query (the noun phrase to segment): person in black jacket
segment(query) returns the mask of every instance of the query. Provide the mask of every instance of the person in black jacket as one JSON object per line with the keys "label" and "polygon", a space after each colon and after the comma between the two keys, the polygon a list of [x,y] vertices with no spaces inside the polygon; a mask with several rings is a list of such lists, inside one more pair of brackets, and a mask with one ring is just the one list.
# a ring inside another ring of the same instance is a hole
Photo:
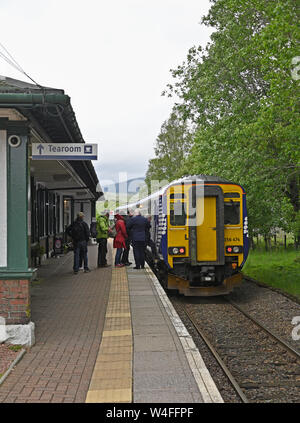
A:
{"label": "person in black jacket", "polygon": [[77,218],[66,230],[67,234],[72,238],[74,249],[74,264],[73,266],[74,274],[78,274],[80,262],[80,256],[84,257],[83,258],[84,266],[84,272],[90,272],[90,269],[88,267],[88,262],[87,247],[90,235],[90,231],[88,226],[86,222],[84,222],[84,214],[81,212],[77,214]]}
{"label": "person in black jacket", "polygon": [[150,223],[146,218],[141,215],[140,209],[136,209],[134,212],[134,216],[129,220],[128,224],[128,228],[130,232],[130,236],[132,241],[134,257],[136,266],[133,268],[136,269],[144,268],[145,260],[146,233],[146,230],[150,227]]}

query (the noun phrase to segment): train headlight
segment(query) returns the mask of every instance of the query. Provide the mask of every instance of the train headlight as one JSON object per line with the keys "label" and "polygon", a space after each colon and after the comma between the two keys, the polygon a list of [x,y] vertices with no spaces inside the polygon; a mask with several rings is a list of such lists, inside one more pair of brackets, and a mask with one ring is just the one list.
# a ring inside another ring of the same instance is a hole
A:
{"label": "train headlight", "polygon": [[171,247],[168,249],[169,255],[184,255],[186,250],[185,251],[185,247]]}
{"label": "train headlight", "polygon": [[241,246],[226,246],[226,252],[227,254],[231,254],[235,253],[233,254],[243,253],[243,247]]}

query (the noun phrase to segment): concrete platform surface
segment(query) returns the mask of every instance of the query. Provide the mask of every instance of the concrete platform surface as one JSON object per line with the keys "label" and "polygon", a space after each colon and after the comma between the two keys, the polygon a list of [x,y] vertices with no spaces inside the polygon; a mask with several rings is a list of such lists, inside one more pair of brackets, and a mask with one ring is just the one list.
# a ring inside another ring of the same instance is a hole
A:
{"label": "concrete platform surface", "polygon": [[[90,246],[89,251],[89,265],[91,272],[74,275],[72,271],[73,259],[72,253],[57,259],[49,259],[38,271],[38,281],[32,283],[32,319],[36,328],[36,344],[28,350],[22,359],[0,387],[0,403],[22,402],[125,403],[182,403],[223,402],[221,397],[194,343],[150,268],[136,270],[132,267],[116,268],[97,268],[97,246]],[[108,262],[112,263],[114,252],[109,244]]]}

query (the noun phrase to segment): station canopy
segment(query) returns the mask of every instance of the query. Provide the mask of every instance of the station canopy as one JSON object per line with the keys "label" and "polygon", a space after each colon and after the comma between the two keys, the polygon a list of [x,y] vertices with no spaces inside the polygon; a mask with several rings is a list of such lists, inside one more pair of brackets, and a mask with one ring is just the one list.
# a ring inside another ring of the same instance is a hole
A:
{"label": "station canopy", "polygon": [[[28,119],[31,138],[32,142],[36,142],[67,143],[85,143],[78,124],[76,118],[69,96],[65,94],[64,90],[51,88],[32,84],[7,77],[0,76],[0,120],[7,116],[8,111],[14,110],[19,119]],[[38,181],[45,183],[48,189],[59,189],[66,188],[65,194],[75,195],[76,198],[92,198],[96,200],[103,195],[102,189],[97,176],[92,162],[88,160],[84,161],[64,161],[50,160],[45,163],[32,160],[31,165],[32,173]]]}

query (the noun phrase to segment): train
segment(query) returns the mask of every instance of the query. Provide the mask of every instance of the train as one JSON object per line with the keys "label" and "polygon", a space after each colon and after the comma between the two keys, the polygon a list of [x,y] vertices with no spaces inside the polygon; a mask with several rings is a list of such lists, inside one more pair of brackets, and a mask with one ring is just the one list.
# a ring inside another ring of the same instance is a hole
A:
{"label": "train", "polygon": [[154,243],[155,249],[146,246],[146,259],[158,277],[165,289],[177,291],[185,296],[207,296],[224,295],[229,293],[242,282],[242,269],[247,258],[249,249],[248,220],[246,202],[246,192],[241,185],[216,176],[202,175],[192,175],[173,181],[147,197],[136,202],[119,207],[116,212],[124,214],[129,209],[139,208],[142,215],[147,216],[151,223],[151,239]]}

